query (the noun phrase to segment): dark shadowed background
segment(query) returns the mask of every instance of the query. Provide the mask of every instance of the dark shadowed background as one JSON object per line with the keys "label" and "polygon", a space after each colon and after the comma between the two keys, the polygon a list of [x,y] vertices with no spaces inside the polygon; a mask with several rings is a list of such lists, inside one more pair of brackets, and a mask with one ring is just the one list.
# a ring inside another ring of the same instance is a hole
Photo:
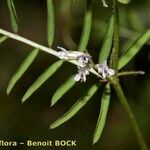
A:
{"label": "dark shadowed background", "polygon": [[[60,148],[53,147],[53,149],[62,149],[67,150],[71,149],[86,150],[138,150],[139,148],[134,133],[131,129],[127,117],[114,92],[112,93],[111,102],[106,125],[102,136],[99,142],[92,147],[92,139],[97,119],[99,112],[101,92],[102,87],[98,92],[77,115],[67,122],[54,130],[48,130],[50,124],[66,112],[84,93],[96,80],[95,76],[90,76],[86,83],[77,83],[75,87],[60,100],[54,107],[50,108],[51,97],[59,86],[71,75],[76,73],[76,69],[73,65],[66,63],[36,92],[23,104],[21,103],[21,99],[27,89],[47,67],[57,60],[54,56],[49,55],[43,52],[40,52],[37,58],[28,70],[19,81],[9,96],[6,95],[6,88],[8,83],[12,76],[26,56],[28,55],[32,47],[26,45],[11,39],[9,39],[0,45],[0,124],[0,139],[9,140],[26,141],[26,139],[41,140],[77,140],[77,147],[75,148],[68,147]],[[148,41],[135,58],[122,70],[142,70],[146,72],[146,74],[142,76],[121,77],[121,82],[127,98],[135,115],[148,145],[150,146],[150,116],[149,118],[150,109],[150,41]],[[80,37],[82,29],[85,6],[85,0],[76,0],[75,2],[71,2],[71,9],[67,11],[67,5],[70,0],[54,0],[55,4],[56,20],[56,28],[55,41],[53,47],[55,50],[57,45],[62,46],[68,49],[76,50]],[[14,0],[15,3],[19,20],[19,34],[27,38],[47,46],[46,33],[46,0]],[[128,47],[127,43],[131,43],[150,26],[150,0],[133,0],[129,5],[120,5],[120,23],[121,43],[120,47],[122,51]],[[87,48],[95,61],[96,63],[107,23],[110,17],[111,11],[109,8],[103,8],[102,5],[101,0],[93,0],[93,25],[90,40]],[[9,15],[7,5],[5,0],[0,0],[0,28],[2,28],[12,32],[10,24]],[[52,148],[32,147],[25,147],[23,146],[18,149],[29,149],[34,150],[41,149],[50,149]],[[0,149],[4,149],[2,146]]]}

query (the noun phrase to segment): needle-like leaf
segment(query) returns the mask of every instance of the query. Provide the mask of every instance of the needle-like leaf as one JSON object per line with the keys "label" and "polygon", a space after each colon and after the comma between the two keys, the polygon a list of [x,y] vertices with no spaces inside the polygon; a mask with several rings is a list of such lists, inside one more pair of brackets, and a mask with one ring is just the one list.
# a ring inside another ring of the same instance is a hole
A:
{"label": "needle-like leaf", "polygon": [[92,22],[92,12],[91,3],[89,4],[87,4],[87,8],[84,19],[84,23],[82,33],[80,40],[79,46],[78,50],[82,52],[84,52],[86,49],[89,39],[91,30]]}
{"label": "needle-like leaf", "polygon": [[52,106],[57,102],[59,101],[61,97],[71,89],[75,84],[76,83],[73,78],[75,76],[70,76],[56,91],[53,96],[51,102],[51,106]]}
{"label": "needle-like leaf", "polygon": [[130,3],[131,0],[118,0],[119,2],[123,4],[127,4]]}
{"label": "needle-like leaf", "polygon": [[45,81],[49,79],[61,66],[63,63],[63,62],[64,61],[60,60],[56,62],[46,69],[39,77],[30,87],[25,94],[22,99],[22,102],[25,102],[35,91],[43,85]]}
{"label": "needle-like leaf", "polygon": [[102,96],[101,103],[100,112],[97,123],[94,134],[93,139],[93,144],[95,144],[100,138],[104,128],[106,120],[108,110],[110,101],[110,86],[111,85],[107,84],[104,90],[104,92]]}
{"label": "needle-like leaf", "polygon": [[145,33],[138,38],[131,46],[119,59],[118,65],[118,69],[120,69],[124,67],[136,54],[140,51],[142,46],[150,39],[150,29],[148,29]]}
{"label": "needle-like leaf", "polygon": [[9,94],[16,83],[26,71],[32,63],[36,57],[38,53],[38,49],[35,49],[31,51],[29,55],[28,55],[20,66],[17,71],[13,76],[10,81],[7,87],[7,94]]}
{"label": "needle-like leaf", "polygon": [[100,51],[99,59],[99,63],[103,63],[104,61],[108,59],[111,49],[113,39],[113,35],[114,21],[114,15],[112,15],[110,19],[109,23],[107,27],[106,32],[102,46],[101,50]]}
{"label": "needle-like leaf", "polygon": [[[82,52],[86,51],[86,49],[89,39],[91,30],[92,20],[92,16],[91,3],[87,3],[87,9],[85,13],[84,20],[84,22],[82,34],[81,36],[78,50]],[[68,78],[64,83],[64,84],[61,85],[54,94],[51,101],[51,106],[52,106],[66,93],[75,85],[75,81],[71,78],[73,78],[72,76]]]}
{"label": "needle-like leaf", "polygon": [[47,0],[47,37],[48,45],[51,47],[53,43],[55,31],[55,20],[54,9],[53,0]]}
{"label": "needle-like leaf", "polygon": [[18,19],[16,11],[13,0],[7,0],[7,2],[9,10],[11,23],[12,28],[15,33],[19,32],[18,31]]}
{"label": "needle-like leaf", "polygon": [[9,37],[5,36],[1,36],[0,39],[0,43],[2,43]]}
{"label": "needle-like leaf", "polygon": [[84,97],[79,100],[72,106],[70,110],[61,117],[55,121],[55,122],[50,125],[50,129],[51,129],[55,128],[59,126],[70,119],[71,118],[82,108],[83,108],[84,105],[89,101],[96,91],[97,91],[98,87],[97,85],[93,85],[90,89],[89,88],[87,92],[85,96],[84,94]]}

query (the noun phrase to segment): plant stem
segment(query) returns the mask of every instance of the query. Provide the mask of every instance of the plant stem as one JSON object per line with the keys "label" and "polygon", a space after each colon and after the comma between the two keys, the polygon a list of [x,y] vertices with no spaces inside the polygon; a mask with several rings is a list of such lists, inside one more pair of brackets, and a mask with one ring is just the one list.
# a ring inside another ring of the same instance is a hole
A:
{"label": "plant stem", "polygon": [[[11,32],[6,31],[0,28],[0,34],[2,34],[8,37],[21,42],[36,48],[42,51],[47,52],[47,53],[55,56],[58,57],[58,52],[55,50],[54,50],[51,48],[46,47],[37,43],[27,39],[16,34],[11,33]],[[67,60],[67,62],[71,63],[78,66],[83,67],[81,63],[80,63],[76,60]],[[90,69],[89,71],[98,77],[102,77],[93,69],[95,68],[90,68]]]}
{"label": "plant stem", "polygon": [[121,87],[120,84],[118,77],[118,63],[119,45],[119,15],[118,8],[116,0],[113,0],[113,4],[114,18],[114,36],[113,47],[110,60],[110,64],[111,68],[115,69],[115,75],[111,78],[110,76],[108,79],[112,84],[118,97],[119,97],[120,102],[122,105],[127,114],[134,131],[135,131],[136,136],[139,144],[140,144],[141,150],[148,150],[148,148],[145,142],[141,132],[134,116],[127,101],[127,100]]}
{"label": "plant stem", "polygon": [[113,0],[113,4],[114,18],[114,35],[113,35],[114,37],[113,42],[113,46],[110,59],[110,67],[114,69],[117,75],[118,71],[118,64],[119,48],[119,17],[118,6],[116,0]]}
{"label": "plant stem", "polygon": [[57,56],[57,51],[54,50],[50,48],[44,46],[32,41],[20,36],[16,34],[14,34],[5,30],[1,29],[0,30],[0,34],[2,34],[8,37],[16,40],[31,46],[41,50],[55,56]]}
{"label": "plant stem", "polygon": [[124,72],[120,72],[119,71],[118,76],[122,76],[135,75],[144,75],[146,73],[143,71],[126,71]]}
{"label": "plant stem", "polygon": [[113,79],[112,84],[113,86],[120,101],[120,102],[122,105],[127,114],[133,129],[135,133],[139,144],[140,144],[141,150],[148,150],[148,148],[146,144],[142,134],[140,130],[137,122],[133,114],[129,105],[122,89],[118,80],[117,78],[115,81]]}

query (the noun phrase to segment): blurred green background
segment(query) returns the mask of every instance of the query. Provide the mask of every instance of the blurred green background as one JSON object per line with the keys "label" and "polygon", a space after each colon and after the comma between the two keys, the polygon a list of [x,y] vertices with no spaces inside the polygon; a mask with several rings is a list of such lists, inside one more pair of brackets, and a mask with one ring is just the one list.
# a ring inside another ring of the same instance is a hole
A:
{"label": "blurred green background", "polygon": [[[21,141],[26,141],[26,139],[39,140],[61,140],[66,139],[73,140],[77,140],[77,148],[65,147],[52,148],[32,147],[26,147],[22,146],[15,149],[37,149],[61,149],[68,150],[72,149],[81,150],[138,150],[139,148],[134,133],[131,129],[127,117],[114,92],[112,93],[111,102],[106,125],[102,136],[99,142],[92,147],[92,139],[97,119],[99,112],[101,92],[103,87],[99,89],[99,91],[76,116],[61,126],[53,130],[48,130],[50,124],[63,114],[83,95],[86,90],[91,85],[98,79],[91,75],[86,83],[77,83],[75,87],[60,100],[54,107],[50,108],[50,101],[52,96],[58,87],[71,75],[76,73],[76,69],[72,64],[65,63],[58,72],[54,75],[30,98],[23,104],[21,103],[21,99],[25,92],[40,74],[51,64],[56,60],[56,58],[43,52],[40,52],[37,58],[28,70],[19,81],[9,96],[6,95],[6,88],[9,81],[13,74],[30,51],[32,47],[26,45],[11,39],[9,39],[0,45],[0,125],[0,139],[7,139]],[[122,77],[121,82],[127,98],[136,117],[148,145],[150,146],[150,116],[149,118],[150,100],[150,41],[148,41],[135,58],[122,70],[142,70],[147,73],[143,76]],[[77,0],[73,2],[70,0],[54,0],[56,17],[56,30],[54,48],[58,45],[69,49],[76,50],[81,34],[85,9],[85,0]],[[14,0],[19,18],[19,34],[27,38],[47,46],[46,39],[46,0]],[[148,28],[150,27],[150,0],[134,0],[128,5],[120,5],[120,26],[121,41],[120,45],[121,53],[141,34]],[[107,23],[110,17],[111,9],[102,7],[101,0],[93,0],[93,25],[90,40],[87,48],[95,61],[96,63],[98,59],[98,54],[102,43]],[[5,0],[0,0],[0,27],[9,31],[11,31],[9,16],[7,5]],[[107,4],[111,4],[109,0]],[[4,149],[2,146],[0,149]],[[7,149],[12,149],[11,147]]]}

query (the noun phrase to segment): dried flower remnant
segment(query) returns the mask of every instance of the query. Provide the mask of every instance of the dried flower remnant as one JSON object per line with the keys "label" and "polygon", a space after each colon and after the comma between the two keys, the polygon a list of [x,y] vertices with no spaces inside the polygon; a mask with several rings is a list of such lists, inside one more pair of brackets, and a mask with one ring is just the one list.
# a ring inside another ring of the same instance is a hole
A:
{"label": "dried flower remnant", "polygon": [[86,82],[86,76],[89,75],[89,68],[85,67],[84,68],[78,67],[78,74],[75,75],[74,80],[77,81]]}
{"label": "dried flower remnant", "polygon": [[96,64],[95,66],[98,71],[98,73],[100,73],[104,79],[105,78],[108,76],[111,76],[115,74],[115,71],[113,69],[109,68],[107,64],[107,60],[105,60],[104,63],[100,64]]}
{"label": "dried flower remnant", "polygon": [[58,56],[60,59],[64,59],[67,60],[68,58],[68,53],[69,53],[65,48],[57,46],[57,48],[61,50],[61,51],[58,52]]}

